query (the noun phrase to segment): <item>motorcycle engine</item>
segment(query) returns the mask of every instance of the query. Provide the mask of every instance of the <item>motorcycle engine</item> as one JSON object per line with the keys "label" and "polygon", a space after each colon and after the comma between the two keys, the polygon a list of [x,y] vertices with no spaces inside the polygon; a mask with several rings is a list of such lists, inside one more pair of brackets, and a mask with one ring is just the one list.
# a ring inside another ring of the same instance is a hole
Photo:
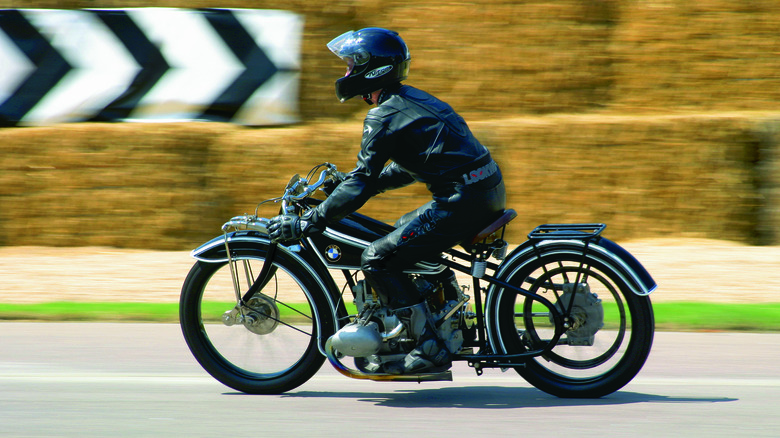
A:
{"label": "motorcycle engine", "polygon": [[[359,315],[355,321],[338,332],[333,339],[334,348],[343,354],[355,357],[356,366],[363,371],[372,373],[381,370],[383,363],[400,360],[416,346],[416,341],[396,315],[377,297],[363,281],[359,281],[353,289],[355,297],[354,301]],[[464,340],[462,328],[470,328],[473,324],[473,320],[469,318],[465,302],[469,297],[462,296],[460,301],[451,300],[443,303],[430,303],[431,313],[434,325],[438,325],[437,334],[451,352],[456,353],[461,350]],[[438,322],[445,319],[442,323]]]}
{"label": "motorcycle engine", "polygon": [[365,281],[360,280],[353,289],[355,296],[355,304],[359,315],[365,320],[364,323],[375,322],[383,340],[385,340],[384,345],[380,348],[380,352],[400,352],[398,342],[400,336],[403,332],[404,327],[398,317],[387,307],[383,304],[376,294],[372,293]]}

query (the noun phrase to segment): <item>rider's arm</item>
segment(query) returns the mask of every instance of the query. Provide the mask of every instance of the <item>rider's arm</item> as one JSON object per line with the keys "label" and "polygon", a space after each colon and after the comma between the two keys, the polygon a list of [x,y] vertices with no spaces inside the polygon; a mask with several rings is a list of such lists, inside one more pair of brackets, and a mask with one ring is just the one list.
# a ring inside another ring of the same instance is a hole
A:
{"label": "rider's arm", "polygon": [[[380,187],[380,176],[383,172],[385,164],[389,161],[392,144],[392,133],[387,128],[388,117],[392,115],[378,107],[370,110],[364,122],[363,136],[356,166],[349,174],[347,178],[337,186],[330,196],[306,215],[308,220],[315,224],[334,222],[359,209],[373,196],[378,194],[384,183]],[[402,177],[394,172],[381,179],[389,178],[385,182],[397,184],[396,178]]]}
{"label": "rider's arm", "polygon": [[414,177],[409,173],[403,169],[397,164],[397,163],[393,162],[386,166],[380,175],[377,182],[377,190],[379,193],[407,186],[415,182]]}

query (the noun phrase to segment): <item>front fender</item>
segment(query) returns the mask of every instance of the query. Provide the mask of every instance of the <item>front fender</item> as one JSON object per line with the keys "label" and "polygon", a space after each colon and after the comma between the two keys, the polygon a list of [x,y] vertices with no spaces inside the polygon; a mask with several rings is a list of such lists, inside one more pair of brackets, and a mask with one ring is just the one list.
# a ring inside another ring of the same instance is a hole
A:
{"label": "front fender", "polygon": [[[277,250],[294,259],[308,272],[303,273],[309,275],[317,284],[328,301],[329,307],[328,321],[323,321],[319,333],[334,333],[339,327],[341,322],[347,314],[337,286],[333,278],[316,255],[312,255],[310,251],[299,244],[287,246],[278,244]],[[270,243],[268,236],[255,231],[237,231],[213,238],[191,252],[192,257],[200,261],[208,263],[223,263],[228,261],[227,252],[225,243],[226,239],[231,253],[231,258],[236,261],[253,257],[265,257]],[[324,354],[324,344],[327,338],[320,339],[320,351]]]}
{"label": "front fender", "polygon": [[[209,263],[223,263],[228,261],[227,252],[225,242],[226,238],[234,258],[240,259],[248,255],[257,255],[257,251],[261,248],[270,245],[270,241],[268,237],[257,232],[251,231],[239,231],[215,237],[192,251],[190,255],[197,260]],[[283,250],[288,249],[280,244],[278,249]]]}
{"label": "front fender", "polygon": [[[611,240],[601,237],[587,245],[588,256],[608,266],[624,280],[634,294],[641,296],[646,296],[653,292],[657,287],[656,283],[648,272],[638,260],[626,250]],[[510,269],[514,270],[518,265],[522,265],[541,256],[558,253],[575,254],[582,254],[585,249],[586,243],[582,240],[540,240],[532,241],[528,240],[519,246],[507,256],[496,274],[499,279]]]}

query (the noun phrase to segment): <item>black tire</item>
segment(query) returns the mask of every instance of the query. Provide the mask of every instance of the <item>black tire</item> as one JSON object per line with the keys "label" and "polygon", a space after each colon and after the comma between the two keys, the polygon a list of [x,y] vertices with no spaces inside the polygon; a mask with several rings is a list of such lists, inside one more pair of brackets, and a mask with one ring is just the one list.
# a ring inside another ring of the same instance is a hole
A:
{"label": "black tire", "polygon": [[[634,294],[620,276],[607,266],[591,259],[587,260],[583,270],[579,270],[581,255],[558,254],[544,256],[527,264],[518,263],[514,270],[507,270],[506,282],[544,297],[560,309],[573,308],[573,328],[564,333],[550,353],[528,360],[525,367],[517,367],[516,371],[533,386],[547,393],[564,398],[598,398],[617,391],[633,379],[643,366],[650,352],[654,334],[654,318],[649,297]],[[505,289],[500,289],[490,304],[494,310],[488,310],[494,349],[507,354],[514,354],[543,349],[553,337],[554,331],[549,314],[551,310],[539,302]],[[588,286],[574,287],[578,280]]]}
{"label": "black tire", "polygon": [[[274,276],[259,292],[250,312],[257,325],[248,327],[235,318],[226,318],[235,324],[227,325],[222,316],[236,307],[236,296],[231,279],[230,266],[225,262],[215,263],[197,262],[192,268],[183,285],[180,301],[180,323],[184,337],[191,352],[206,371],[223,384],[239,391],[252,394],[280,394],[302,385],[318,371],[325,359],[318,349],[318,330],[332,332],[333,323],[319,324],[322,318],[332,318],[330,307],[321,285],[298,260],[281,251],[277,251],[274,261]],[[248,289],[247,280],[258,275],[264,261],[263,252],[246,259],[234,262],[234,268],[238,274],[242,295]],[[333,333],[323,333],[325,340]]]}

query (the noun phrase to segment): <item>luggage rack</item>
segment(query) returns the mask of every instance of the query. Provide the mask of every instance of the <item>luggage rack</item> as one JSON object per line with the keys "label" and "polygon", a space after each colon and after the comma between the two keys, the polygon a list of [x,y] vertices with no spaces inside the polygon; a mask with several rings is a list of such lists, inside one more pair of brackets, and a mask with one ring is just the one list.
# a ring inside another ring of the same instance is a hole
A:
{"label": "luggage rack", "polygon": [[573,239],[580,240],[589,240],[598,237],[606,227],[606,224],[598,223],[588,223],[586,224],[546,224],[538,226],[527,235],[530,240],[569,240]]}

